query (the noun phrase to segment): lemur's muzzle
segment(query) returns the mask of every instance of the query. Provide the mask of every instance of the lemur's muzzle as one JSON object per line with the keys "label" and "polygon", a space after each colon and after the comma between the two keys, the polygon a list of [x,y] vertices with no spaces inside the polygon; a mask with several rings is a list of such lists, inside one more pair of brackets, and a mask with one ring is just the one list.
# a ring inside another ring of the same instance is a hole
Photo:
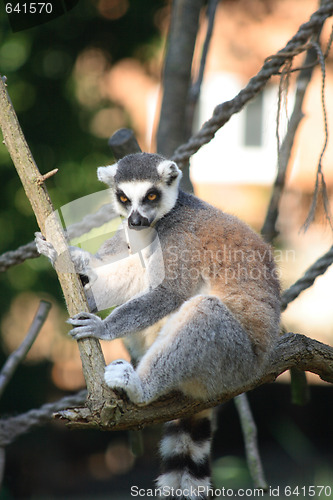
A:
{"label": "lemur's muzzle", "polygon": [[150,222],[147,218],[143,216],[137,211],[133,211],[129,217],[128,220],[128,224],[129,228],[136,230],[138,230],[146,228],[150,226]]}

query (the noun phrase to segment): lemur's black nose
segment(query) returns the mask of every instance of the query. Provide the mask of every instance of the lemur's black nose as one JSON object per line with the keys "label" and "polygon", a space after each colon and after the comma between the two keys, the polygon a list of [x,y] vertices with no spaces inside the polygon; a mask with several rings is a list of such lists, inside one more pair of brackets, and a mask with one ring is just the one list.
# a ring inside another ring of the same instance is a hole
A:
{"label": "lemur's black nose", "polygon": [[129,228],[138,230],[144,228],[149,227],[150,224],[148,219],[147,218],[142,216],[138,211],[135,211],[129,216],[128,220],[128,224]]}

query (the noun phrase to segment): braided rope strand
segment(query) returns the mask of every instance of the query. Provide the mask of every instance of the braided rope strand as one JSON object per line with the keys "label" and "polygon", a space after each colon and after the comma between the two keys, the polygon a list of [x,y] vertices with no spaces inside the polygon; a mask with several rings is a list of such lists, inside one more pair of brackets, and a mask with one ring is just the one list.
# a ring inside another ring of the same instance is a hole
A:
{"label": "braided rope strand", "polygon": [[40,255],[37,250],[36,245],[34,241],[19,247],[15,250],[6,252],[0,256],[0,272],[5,272],[9,268],[15,265],[22,264],[25,260],[39,257]]}
{"label": "braided rope strand", "polygon": [[[69,239],[75,238],[87,233],[94,228],[99,227],[117,217],[113,209],[111,204],[105,204],[95,213],[86,216],[80,221],[68,227],[67,234]],[[21,246],[15,250],[6,252],[0,256],[0,272],[4,272],[11,267],[22,263],[26,260],[36,258],[40,256],[37,250],[35,242],[33,241],[25,245]]]}
{"label": "braided rope strand", "polygon": [[332,247],[321,257],[313,264],[310,266],[303,276],[299,279],[288,289],[283,292],[281,299],[281,310],[284,311],[287,307],[289,303],[296,299],[301,292],[308,288],[312,286],[317,277],[325,273],[328,268],[333,262],[333,244]]}
{"label": "braided rope strand", "polygon": [[287,59],[289,59],[301,51],[307,50],[307,43],[309,39],[322,25],[327,18],[333,15],[333,1],[328,1],[323,5],[313,14],[308,22],[301,25],[297,33],[291,39],[283,49],[267,59],[261,69],[238,94],[236,97],[217,106],[214,110],[213,115],[202,127],[199,131],[195,134],[184,144],[178,147],[171,158],[174,162],[182,163],[199,150],[201,146],[208,143],[214,137],[216,132],[226,123],[227,123],[233,114],[237,113],[254,97],[260,92],[270,78],[279,71]]}
{"label": "braided rope strand", "polygon": [[50,403],[46,403],[39,408],[30,410],[27,412],[13,417],[5,418],[0,420],[0,446],[3,447],[11,443],[19,436],[27,431],[34,426],[40,425],[44,423],[49,422],[53,414],[54,413],[60,410],[78,406],[83,404],[87,394],[87,390],[82,390],[76,394],[65,397],[57,401]]}

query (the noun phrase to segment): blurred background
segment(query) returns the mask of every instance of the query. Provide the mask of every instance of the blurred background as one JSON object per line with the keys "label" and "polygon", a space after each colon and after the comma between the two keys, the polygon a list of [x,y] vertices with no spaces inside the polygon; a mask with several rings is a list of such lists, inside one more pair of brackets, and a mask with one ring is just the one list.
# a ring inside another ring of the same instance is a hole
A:
{"label": "blurred background", "polygon": [[[80,0],[70,12],[47,23],[13,33],[4,6],[0,4],[0,74],[7,77],[8,90],[30,149],[42,174],[58,167],[59,172],[46,183],[55,208],[105,188],[96,179],[96,168],[114,161],[106,140],[120,127],[132,128],[143,151],[156,151],[156,135],[162,92],[161,82],[172,3],[168,0]],[[0,499],[24,498],[39,499],[129,499],[131,485],[151,489],[158,470],[157,446],[161,429],[157,426],[143,430],[144,452],[135,458],[130,442],[138,438],[131,433],[104,433],[96,431],[69,431],[60,423],[54,422],[30,432],[8,447],[5,477]],[[0,274],[0,325],[1,331],[0,364],[23,340],[42,297],[52,302],[52,310],[36,342],[0,400],[1,417],[17,414],[82,388],[84,381],[76,343],[67,338],[66,311],[55,273],[44,257],[29,260]],[[207,201],[242,218],[259,231],[263,223],[277,162],[276,120],[279,80],[276,76],[261,94],[217,133],[215,139],[192,157],[190,173],[195,193]],[[195,116],[194,130],[210,117],[215,105],[235,96],[261,67],[264,60],[282,47],[318,7],[318,0],[224,0],[219,3],[200,97]],[[289,374],[285,374],[274,384],[260,388],[249,395],[259,432],[260,448],[269,485],[333,485],[332,462],[332,439],[329,433],[333,402],[332,388],[313,375],[308,376],[312,401],[305,407],[292,406],[290,400]],[[276,256],[284,289],[291,284],[332,245],[332,232],[321,209],[307,232],[301,230],[310,206],[319,156],[325,140],[321,94],[322,77],[320,68],[316,68],[306,95],[303,120],[297,134],[278,222],[280,235],[276,242]],[[38,229],[35,218],[5,146],[0,143],[0,254],[30,242]],[[284,327],[333,345],[333,311],[332,302],[333,270],[329,269],[314,285],[289,306],[283,317]],[[242,436],[234,406],[232,402],[219,408],[213,462],[216,485],[234,488],[252,487],[245,461]],[[325,91],[329,132],[333,124],[333,70],[331,53],[326,61]],[[291,75],[289,92],[282,105],[280,135],[282,139],[294,98],[295,78]],[[325,177],[331,200],[333,177],[333,144],[330,140],[323,161]],[[120,340],[102,344],[107,361],[127,355]],[[193,63],[194,70],[198,67],[207,21],[203,12]],[[323,47],[328,42],[333,22],[329,18],[322,33]]]}

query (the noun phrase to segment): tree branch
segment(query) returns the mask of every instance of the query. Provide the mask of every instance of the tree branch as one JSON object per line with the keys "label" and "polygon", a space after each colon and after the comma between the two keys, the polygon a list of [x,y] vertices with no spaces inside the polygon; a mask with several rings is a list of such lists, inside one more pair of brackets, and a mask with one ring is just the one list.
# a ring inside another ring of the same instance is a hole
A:
{"label": "tree branch", "polygon": [[267,491],[268,488],[263,469],[258,447],[257,438],[257,429],[246,394],[244,393],[235,397],[234,400],[240,419],[244,439],[247,462],[251,476],[253,480],[255,488],[259,488]]}
{"label": "tree branch", "polygon": [[[64,233],[59,225],[54,213],[54,209],[48,194],[41,175],[35,163],[20,126],[7,91],[4,79],[0,75],[0,125],[5,143],[18,173],[37,220],[40,230],[44,233],[46,220],[51,228],[51,232],[64,250],[68,249]],[[101,404],[111,393],[104,383],[103,378],[105,363],[99,342],[95,339],[85,339],[78,342],[84,374],[87,385],[89,402],[91,409],[95,406],[99,408]],[[68,311],[71,316],[82,311],[89,311],[81,283],[75,271],[68,252],[64,252],[66,261],[66,268],[72,272],[57,272],[60,284],[63,291]]]}
{"label": "tree branch", "polygon": [[173,4],[171,20],[168,40],[168,44],[163,77],[163,88],[164,86],[162,105],[157,136],[157,152],[168,157],[172,154],[175,149],[185,140],[185,122],[186,106],[191,79],[192,59],[197,35],[200,12],[204,4],[204,0],[175,0]]}
{"label": "tree branch", "polygon": [[[172,12],[168,39],[168,43],[163,74],[163,96],[157,138],[157,152],[168,157],[187,139],[186,135],[188,131],[186,125],[187,103],[191,81],[192,61],[197,36],[200,13],[205,0],[174,0],[172,7]],[[181,188],[192,193],[193,189],[189,175],[188,163],[183,165],[183,177],[181,181]]]}
{"label": "tree branch", "polygon": [[209,48],[214,26],[216,10],[219,2],[219,0],[208,0],[207,13],[206,11],[207,23],[207,28],[206,35],[202,50],[201,60],[197,78],[188,92],[188,99],[186,112],[185,133],[185,139],[187,140],[191,135],[193,131],[193,126],[195,111],[200,94],[206,63]]}
{"label": "tree branch", "polygon": [[0,447],[0,489],[2,486],[4,475],[5,466],[6,460],[6,452],[5,447]]}
{"label": "tree branch", "polygon": [[51,303],[41,299],[39,307],[34,318],[31,326],[25,338],[21,344],[9,357],[5,363],[0,373],[0,398],[19,364],[26,355],[39,333],[47,317],[49,311],[51,307]]}
{"label": "tree branch", "polygon": [[195,401],[178,393],[169,394],[148,405],[135,405],[124,398],[111,400],[104,408],[103,419],[98,418],[97,414],[92,415],[88,408],[78,408],[68,409],[57,413],[56,417],[64,421],[74,428],[83,428],[98,427],[105,430],[139,429],[145,426],[164,422],[178,418],[187,417],[204,409],[216,406],[227,401],[244,392],[249,391],[266,383],[274,381],[278,375],[291,368],[296,367],[304,371],[308,371],[318,374],[323,380],[333,383],[333,348],[300,334],[287,333],[279,338],[274,350],[272,351],[264,371],[260,378],[235,390],[225,393],[213,400],[207,401]]}

